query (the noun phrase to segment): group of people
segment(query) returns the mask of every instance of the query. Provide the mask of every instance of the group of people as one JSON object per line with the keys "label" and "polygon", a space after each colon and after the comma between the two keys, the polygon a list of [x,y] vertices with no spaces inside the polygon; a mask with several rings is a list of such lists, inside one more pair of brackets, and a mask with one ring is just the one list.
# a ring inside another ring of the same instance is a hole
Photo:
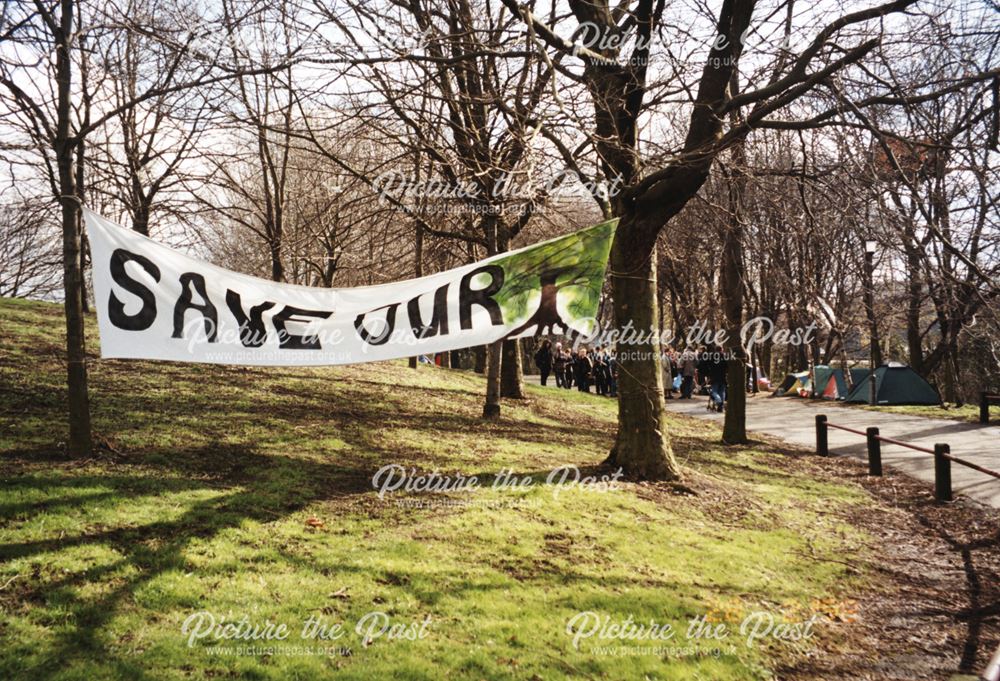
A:
{"label": "group of people", "polygon": [[617,397],[617,364],[614,354],[609,347],[598,346],[591,352],[585,347],[580,347],[574,352],[557,342],[554,347],[550,340],[544,339],[534,354],[534,362],[539,371],[541,385],[545,386],[550,375],[554,373],[557,387],[569,389],[575,385],[580,392],[591,392],[592,386],[597,394],[612,397]]}
{"label": "group of people", "polygon": [[727,395],[727,355],[725,350],[720,347],[710,349],[702,347],[696,349],[688,348],[679,353],[671,346],[665,353],[663,359],[664,373],[669,377],[667,393],[667,398],[673,398],[675,392],[680,392],[679,399],[692,399],[696,386],[702,394],[707,393],[710,397],[707,408],[714,411],[724,412]]}
{"label": "group of people", "polygon": [[[618,367],[614,352],[610,346],[598,346],[591,352],[584,346],[573,351],[545,338],[540,344],[534,356],[534,362],[540,374],[541,385],[545,387],[550,376],[554,374],[557,387],[568,389],[575,386],[582,392],[591,392],[592,386],[598,394],[613,397],[617,396]],[[688,348],[680,352],[669,346],[662,356],[666,397],[671,400],[679,392],[679,399],[692,399],[696,390],[709,396],[707,408],[714,411],[724,412],[727,395],[727,354],[723,348]]]}

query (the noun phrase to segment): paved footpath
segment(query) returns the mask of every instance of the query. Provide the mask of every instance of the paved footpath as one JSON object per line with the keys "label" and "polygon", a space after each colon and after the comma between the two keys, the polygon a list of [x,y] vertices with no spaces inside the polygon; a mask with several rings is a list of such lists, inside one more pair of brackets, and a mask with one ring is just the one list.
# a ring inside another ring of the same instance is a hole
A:
{"label": "paved footpath", "polygon": [[[883,436],[931,448],[937,443],[948,443],[952,454],[988,469],[1000,471],[1000,424],[993,422],[986,426],[947,420],[872,411],[849,407],[827,401],[792,398],[775,398],[761,395],[747,399],[747,425],[749,430],[771,435],[793,444],[815,449],[815,415],[826,414],[830,422],[863,431],[868,427],[877,426]],[[952,463],[953,490],[993,507],[1000,508],[1000,480],[958,464]],[[883,463],[933,485],[934,469],[933,455],[883,443],[882,448]],[[867,459],[865,438],[858,435],[832,428],[828,430],[830,453]],[[667,400],[668,410],[710,420],[721,421],[723,415],[705,410],[707,397],[701,396],[690,400]]]}

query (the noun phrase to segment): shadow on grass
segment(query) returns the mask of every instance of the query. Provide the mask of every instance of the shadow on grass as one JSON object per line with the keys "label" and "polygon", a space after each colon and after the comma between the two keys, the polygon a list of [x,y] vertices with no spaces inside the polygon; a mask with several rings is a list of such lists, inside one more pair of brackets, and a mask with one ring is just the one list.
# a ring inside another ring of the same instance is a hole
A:
{"label": "shadow on grass", "polygon": [[128,500],[139,494],[154,496],[172,492],[205,489],[221,491],[221,495],[191,503],[179,517],[138,526],[101,529],[72,536],[0,545],[0,561],[19,559],[88,544],[105,545],[125,557],[121,561],[43,585],[50,597],[75,583],[89,582],[127,566],[134,569],[134,576],[116,582],[113,590],[90,601],[76,601],[70,609],[72,626],[59,628],[60,633],[45,659],[52,670],[81,654],[108,654],[99,638],[102,628],[114,617],[121,603],[133,596],[137,589],[165,571],[186,566],[185,550],[193,540],[212,537],[227,529],[236,528],[248,520],[266,523],[281,519],[319,501],[347,498],[372,492],[370,478],[361,471],[347,470],[340,466],[278,456],[265,456],[246,449],[214,445],[177,460],[172,472],[191,473],[190,461],[214,459],[222,452],[244,472],[244,484],[218,487],[202,476],[154,478],[119,475],[72,477],[38,474],[14,480],[9,487],[68,491],[70,495],[35,503],[6,505],[1,511],[6,519],[16,514],[77,503],[82,498],[72,490],[97,485],[111,490],[90,496],[90,501],[108,497]]}

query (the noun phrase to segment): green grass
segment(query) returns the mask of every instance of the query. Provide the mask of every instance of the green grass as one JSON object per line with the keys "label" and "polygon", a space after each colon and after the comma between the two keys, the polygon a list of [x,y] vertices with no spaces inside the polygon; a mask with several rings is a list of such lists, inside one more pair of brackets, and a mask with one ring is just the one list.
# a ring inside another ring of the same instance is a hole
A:
{"label": "green grass", "polygon": [[[902,414],[927,418],[934,418],[979,423],[979,404],[965,404],[958,406],[953,403],[945,403],[941,406],[919,405],[891,406],[876,406],[861,404],[852,404],[847,406],[874,411]],[[996,413],[998,409],[994,408],[992,412]]]}
{"label": "green grass", "polygon": [[[862,558],[863,535],[836,511],[870,503],[859,487],[816,479],[781,455],[751,447],[723,449],[714,425],[674,419],[671,434],[696,496],[682,494],[672,485],[624,483],[609,493],[570,487],[558,494],[542,481],[552,468],[571,463],[593,473],[612,444],[617,406],[610,399],[529,386],[530,400],[504,403],[504,417],[494,424],[480,421],[482,379],[474,374],[394,363],[323,369],[241,368],[98,360],[89,363],[94,430],[104,447],[88,462],[65,459],[63,328],[59,306],[0,299],[0,608],[0,679],[168,679],[226,677],[257,679],[562,679],[766,679],[778,664],[805,654],[812,642],[765,642],[749,648],[736,636],[724,644],[683,640],[688,620],[706,614],[735,628],[746,613],[761,610],[794,622],[849,596],[862,578],[848,563]],[[505,468],[538,481],[527,489],[429,495],[376,495],[370,477],[385,464],[492,479]],[[188,646],[181,625],[201,610],[228,619],[287,624],[294,632],[269,655],[217,655],[209,638]],[[575,650],[566,623],[581,610],[612,618],[671,623],[679,633],[672,653],[607,655],[598,646],[655,645],[649,642],[586,640]],[[403,625],[430,619],[424,639],[362,642],[352,627],[373,610]],[[330,643],[300,640],[297,629],[311,615],[346,626],[345,637]],[[294,646],[345,646],[351,655],[293,655]],[[98,347],[93,320],[89,348]],[[833,624],[819,634],[836,637]]]}

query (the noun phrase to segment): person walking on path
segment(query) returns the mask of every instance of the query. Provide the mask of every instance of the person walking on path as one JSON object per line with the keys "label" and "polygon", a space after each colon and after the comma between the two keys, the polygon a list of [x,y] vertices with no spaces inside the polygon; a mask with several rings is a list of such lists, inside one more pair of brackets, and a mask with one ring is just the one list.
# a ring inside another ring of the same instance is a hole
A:
{"label": "person walking on path", "polygon": [[696,370],[696,355],[690,348],[686,348],[680,358],[680,370],[682,378],[681,391],[680,399],[691,399],[694,387]]}
{"label": "person walking on path", "polygon": [[673,399],[676,391],[675,384],[676,379],[680,374],[679,358],[673,346],[669,346],[663,356],[663,364],[664,376],[666,384],[665,389],[667,399]]}
{"label": "person walking on path", "polygon": [[710,383],[710,394],[709,409],[720,412],[724,411],[724,407],[727,396],[727,364],[724,349],[720,346],[708,353],[708,376]]}
{"label": "person walking on path", "polygon": [[536,366],[539,370],[541,376],[540,381],[542,386],[546,386],[547,379],[552,369],[553,359],[551,348],[551,343],[548,339],[544,339],[534,356],[534,361]]}

